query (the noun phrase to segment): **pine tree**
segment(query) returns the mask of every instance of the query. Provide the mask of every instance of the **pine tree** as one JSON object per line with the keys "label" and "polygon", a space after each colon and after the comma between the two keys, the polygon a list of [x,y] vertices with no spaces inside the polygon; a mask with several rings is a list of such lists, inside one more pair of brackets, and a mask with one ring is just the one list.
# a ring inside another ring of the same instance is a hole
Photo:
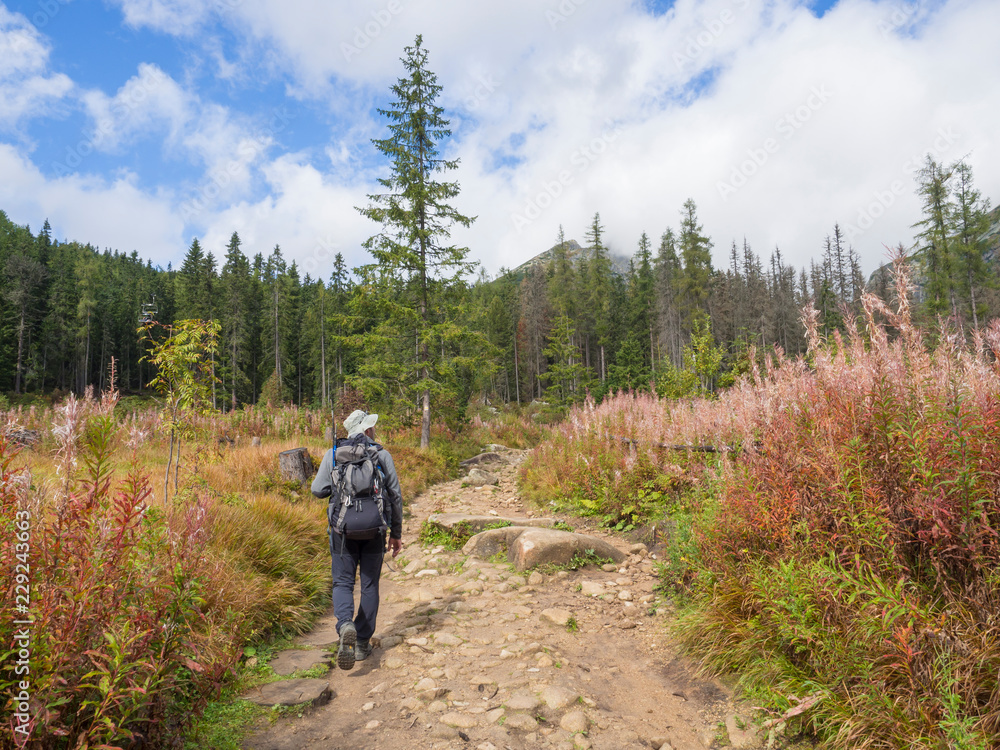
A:
{"label": "pine tree", "polygon": [[953,272],[953,260],[950,242],[952,219],[952,209],[950,201],[950,181],[953,174],[927,154],[924,166],[918,173],[918,194],[922,199],[924,218],[912,226],[922,229],[917,236],[918,246],[922,252],[922,262],[925,285],[924,290],[926,311],[933,317],[951,310],[957,313]]}
{"label": "pine tree", "polygon": [[711,250],[712,244],[708,237],[704,235],[702,226],[698,223],[695,202],[689,198],[684,204],[681,214],[680,251],[683,262],[683,270],[680,283],[681,301],[688,325],[692,325],[699,313],[708,313],[708,303],[712,273]]}
{"label": "pine tree", "polygon": [[980,316],[986,312],[977,301],[977,296],[989,283],[991,276],[984,257],[986,247],[983,238],[990,225],[988,216],[989,202],[983,199],[979,191],[975,189],[971,167],[962,160],[952,166],[955,183],[953,192],[954,202],[954,239],[952,245],[954,249],[957,284],[968,307],[973,327],[978,330]]}
{"label": "pine tree", "polygon": [[252,401],[254,396],[251,389],[251,380],[247,373],[248,365],[247,352],[251,335],[249,320],[251,309],[251,282],[249,261],[241,250],[241,241],[237,232],[233,232],[226,251],[225,260],[220,277],[221,307],[223,311],[221,324],[223,345],[227,358],[225,364],[231,409],[236,410],[238,403]]}
{"label": "pine tree", "polygon": [[472,332],[452,321],[453,294],[476,264],[467,260],[468,249],[446,244],[453,226],[469,227],[474,219],[458,212],[447,202],[459,195],[459,183],[435,180],[435,175],[457,169],[458,161],[439,158],[439,142],[451,135],[442,107],[436,103],[442,89],[427,65],[428,55],[418,34],[413,45],[406,48],[402,62],[407,74],[391,88],[395,98],[388,108],[378,111],[389,120],[389,138],[372,141],[378,150],[390,160],[391,175],[378,181],[387,192],[368,196],[371,205],[359,210],[363,216],[383,226],[381,232],[363,243],[377,263],[360,273],[371,279],[375,273],[387,278],[382,290],[399,290],[402,294],[383,301],[390,319],[385,323],[395,328],[414,330],[416,341],[415,361],[403,367],[402,376],[408,391],[421,396],[421,448],[429,447],[432,393],[443,397],[447,391],[444,376],[456,366],[458,343]]}
{"label": "pine tree", "polygon": [[607,348],[610,343],[613,325],[611,312],[612,292],[612,268],[608,251],[603,242],[604,229],[600,222],[600,214],[596,212],[586,236],[591,252],[588,270],[587,287],[588,306],[593,322],[593,327],[599,354],[599,376],[602,383],[606,381],[607,363]]}

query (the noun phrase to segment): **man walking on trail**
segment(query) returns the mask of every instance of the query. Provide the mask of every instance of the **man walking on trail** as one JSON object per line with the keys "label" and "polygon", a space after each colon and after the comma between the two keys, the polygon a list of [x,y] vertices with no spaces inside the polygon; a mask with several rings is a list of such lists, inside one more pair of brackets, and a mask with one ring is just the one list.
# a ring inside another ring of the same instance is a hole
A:
{"label": "man walking on trail", "polygon": [[[346,446],[358,446],[362,451],[370,445],[377,457],[372,486],[382,493],[385,530],[375,531],[369,539],[350,538],[349,532],[339,533],[332,523],[329,532],[333,581],[332,596],[339,637],[337,664],[341,669],[350,670],[356,662],[366,660],[372,651],[370,640],[375,630],[379,601],[379,581],[385,550],[389,549],[394,559],[401,549],[402,505],[401,489],[391,454],[375,441],[374,427],[379,416],[355,409],[343,423],[349,434],[346,439],[337,439],[335,447],[325,454],[311,488],[312,493],[319,498],[330,497],[335,490],[338,469],[336,449]],[[355,576],[360,568],[360,605],[355,618],[354,593]],[[339,507],[330,509],[329,519],[337,519],[342,501],[335,497],[330,501]]]}

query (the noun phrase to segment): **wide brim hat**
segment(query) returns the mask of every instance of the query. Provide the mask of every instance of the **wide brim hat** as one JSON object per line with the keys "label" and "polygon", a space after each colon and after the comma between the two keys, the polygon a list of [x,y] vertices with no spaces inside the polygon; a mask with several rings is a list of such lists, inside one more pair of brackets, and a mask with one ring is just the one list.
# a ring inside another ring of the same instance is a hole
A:
{"label": "wide brim hat", "polygon": [[359,409],[351,413],[344,421],[344,426],[348,432],[348,437],[352,437],[356,435],[364,432],[368,429],[375,426],[378,419],[378,414],[371,414]]}

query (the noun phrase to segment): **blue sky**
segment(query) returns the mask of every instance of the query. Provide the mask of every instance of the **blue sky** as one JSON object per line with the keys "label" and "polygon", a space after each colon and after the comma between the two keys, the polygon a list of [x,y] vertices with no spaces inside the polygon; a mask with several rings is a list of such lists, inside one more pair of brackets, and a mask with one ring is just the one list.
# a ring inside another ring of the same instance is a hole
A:
{"label": "blue sky", "polygon": [[194,236],[218,256],[233,230],[240,232],[246,250],[267,253],[276,243],[310,275],[327,277],[334,253],[342,252],[352,266],[367,262],[360,244],[377,229],[356,212],[387,166],[369,141],[386,133],[375,107],[385,104],[404,47],[422,32],[455,134],[444,146],[446,156],[461,158],[459,209],[479,219],[453,237],[490,271],[517,265],[553,243],[560,227],[581,241],[591,216],[599,210],[614,250],[630,255],[643,231],[655,238],[677,222],[683,200],[694,197],[720,266],[731,242],[746,239],[765,257],[777,245],[787,260],[806,266],[838,221],[871,271],[892,244],[912,242],[911,225],[920,217],[912,167],[927,152],[942,161],[968,158],[983,194],[1000,199],[997,121],[1000,105],[1000,53],[989,34],[1000,22],[1000,5],[992,0],[511,0],[499,5],[437,0],[358,2],[306,0],[0,0],[0,206],[14,221],[37,228],[48,217],[57,236],[140,254],[161,265],[180,260]]}

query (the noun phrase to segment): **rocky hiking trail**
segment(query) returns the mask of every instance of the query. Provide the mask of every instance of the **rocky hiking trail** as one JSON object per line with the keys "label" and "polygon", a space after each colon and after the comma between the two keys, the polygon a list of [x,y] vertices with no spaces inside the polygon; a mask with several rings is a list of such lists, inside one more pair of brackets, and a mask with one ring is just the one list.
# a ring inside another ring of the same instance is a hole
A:
{"label": "rocky hiking trail", "polygon": [[[245,696],[262,704],[299,704],[275,720],[265,719],[243,743],[246,750],[294,750],[310,748],[333,750],[409,750],[427,748],[506,750],[543,747],[563,750],[647,748],[698,750],[714,747],[756,747],[763,744],[746,730],[748,714],[735,704],[727,685],[694,676],[694,666],[679,655],[664,626],[670,607],[655,597],[655,564],[644,546],[582,528],[580,519],[569,519],[576,532],[590,534],[617,548],[619,563],[569,569],[550,566],[521,573],[499,555],[485,559],[442,547],[424,547],[417,539],[422,523],[433,514],[462,514],[527,520],[534,525],[551,524],[520,502],[515,483],[517,466],[527,453],[491,446],[497,455],[485,468],[493,477],[474,476],[437,485],[408,503],[409,516],[404,522],[402,554],[382,568],[381,603],[373,655],[347,672],[334,667],[321,679],[294,679],[295,671],[333,662],[338,639],[332,610],[271,663],[277,673],[294,677],[267,685]],[[495,480],[498,484],[473,487],[470,482]]]}

